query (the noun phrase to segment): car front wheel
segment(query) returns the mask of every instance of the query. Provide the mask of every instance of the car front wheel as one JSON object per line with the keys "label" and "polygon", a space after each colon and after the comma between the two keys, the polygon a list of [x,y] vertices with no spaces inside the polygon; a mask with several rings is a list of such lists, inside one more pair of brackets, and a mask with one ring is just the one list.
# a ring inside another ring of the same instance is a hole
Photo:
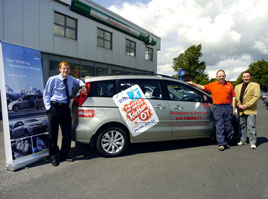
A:
{"label": "car front wheel", "polygon": [[21,108],[17,105],[14,105],[16,106],[12,106],[14,107],[12,108],[14,112],[18,112],[20,109]]}
{"label": "car front wheel", "polygon": [[127,134],[126,134],[125,130],[119,127],[109,127],[105,129],[98,135],[97,140],[96,147],[99,152],[105,156],[114,157],[119,155],[124,151],[127,146],[128,140]]}

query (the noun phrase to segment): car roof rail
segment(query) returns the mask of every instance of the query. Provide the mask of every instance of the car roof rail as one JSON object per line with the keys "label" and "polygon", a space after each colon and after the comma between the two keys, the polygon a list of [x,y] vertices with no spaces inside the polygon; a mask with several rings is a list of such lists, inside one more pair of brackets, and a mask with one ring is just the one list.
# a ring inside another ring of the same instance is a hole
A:
{"label": "car roof rail", "polygon": [[108,76],[116,76],[131,75],[154,75],[154,73],[152,72],[142,72],[144,73],[140,72],[136,72],[138,73],[132,72],[131,74],[128,72],[123,72],[119,73],[113,73],[105,74],[98,76],[90,76],[80,77],[83,78],[95,77]]}
{"label": "car roof rail", "polygon": [[113,73],[102,75],[103,76],[118,76],[123,75],[121,76],[126,75],[152,75],[155,73],[151,72],[130,72],[132,73],[126,72],[123,72],[119,73]]}
{"label": "car roof rail", "polygon": [[155,76],[159,76],[173,79],[177,79],[175,78],[174,77],[162,74],[154,74]]}
{"label": "car roof rail", "polygon": [[[136,73],[134,72],[130,74],[127,72],[125,73],[114,73],[104,74],[100,76],[117,76],[132,75],[140,75],[155,76],[164,77],[166,78],[177,79],[175,78],[174,77],[162,74],[159,74],[151,72],[138,72]],[[98,77],[96,76],[87,76],[83,77],[80,77],[83,79],[93,77]]]}

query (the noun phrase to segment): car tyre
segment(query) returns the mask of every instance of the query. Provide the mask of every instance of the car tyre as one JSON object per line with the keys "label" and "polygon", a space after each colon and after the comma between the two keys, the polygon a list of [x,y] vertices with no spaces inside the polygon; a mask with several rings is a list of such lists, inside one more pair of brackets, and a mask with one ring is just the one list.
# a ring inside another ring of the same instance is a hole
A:
{"label": "car tyre", "polygon": [[112,157],[114,157],[120,155],[126,148],[128,144],[128,138],[127,134],[125,130],[119,127],[108,127],[101,131],[101,133],[97,136],[96,147],[98,151],[98,152],[105,156]]}
{"label": "car tyre", "polygon": [[20,109],[21,108],[17,105],[13,106],[12,108],[14,112],[18,112]]}

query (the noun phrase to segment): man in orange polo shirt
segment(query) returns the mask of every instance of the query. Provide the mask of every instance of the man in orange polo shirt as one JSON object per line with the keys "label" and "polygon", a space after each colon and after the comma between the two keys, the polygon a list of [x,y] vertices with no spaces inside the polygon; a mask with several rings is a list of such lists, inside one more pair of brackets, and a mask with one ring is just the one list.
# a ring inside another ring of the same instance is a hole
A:
{"label": "man in orange polo shirt", "polygon": [[195,86],[206,91],[208,91],[212,93],[212,98],[214,106],[214,116],[216,128],[216,136],[219,147],[217,148],[221,151],[225,151],[223,150],[231,148],[228,144],[232,138],[233,132],[232,120],[235,113],[235,94],[234,90],[233,85],[225,80],[226,76],[224,70],[218,70],[216,74],[217,81],[208,84],[203,86],[203,85],[196,84],[192,82],[187,82],[187,83]]}

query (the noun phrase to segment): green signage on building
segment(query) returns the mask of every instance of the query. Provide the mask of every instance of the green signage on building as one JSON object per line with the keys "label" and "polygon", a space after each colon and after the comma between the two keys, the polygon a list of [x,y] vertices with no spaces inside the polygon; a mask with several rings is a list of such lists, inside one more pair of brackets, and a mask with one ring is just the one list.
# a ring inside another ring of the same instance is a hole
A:
{"label": "green signage on building", "polygon": [[71,7],[71,11],[72,10],[80,14],[93,19],[107,25],[132,36],[145,42],[146,45],[152,45],[152,46],[156,45],[156,39],[152,38],[150,34],[148,33],[138,31],[132,27],[98,10],[92,7],[87,4],[87,0],[73,0]]}

